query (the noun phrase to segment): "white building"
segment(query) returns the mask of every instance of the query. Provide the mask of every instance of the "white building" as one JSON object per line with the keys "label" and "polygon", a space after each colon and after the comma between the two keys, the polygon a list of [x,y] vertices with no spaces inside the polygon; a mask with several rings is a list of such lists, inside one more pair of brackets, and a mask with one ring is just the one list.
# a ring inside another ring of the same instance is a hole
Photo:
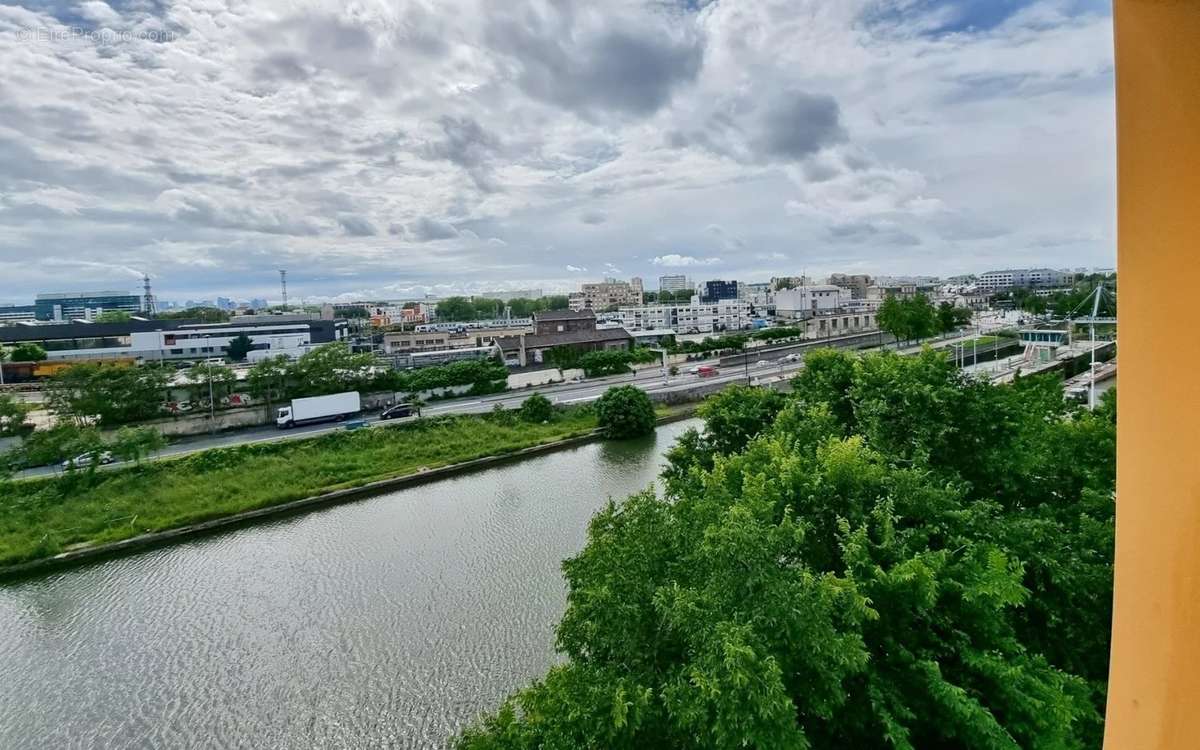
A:
{"label": "white building", "polygon": [[979,275],[977,283],[979,288],[988,291],[994,291],[1005,290],[1017,287],[1031,288],[1036,287],[1058,287],[1068,285],[1071,280],[1071,274],[1046,268],[1038,269],[1011,269],[987,272]]}
{"label": "white building", "polygon": [[729,299],[712,303],[647,305],[620,307],[617,313],[624,328],[631,331],[640,330],[671,329],[680,333],[707,333],[716,331],[743,330],[751,325],[750,304],[743,300]]}
{"label": "white building", "polygon": [[675,274],[671,275],[664,275],[659,278],[659,291],[666,292],[676,292],[690,289],[690,283],[686,275],[680,274]]}
{"label": "white building", "polygon": [[850,292],[836,285],[810,285],[776,291],[774,297],[776,314],[783,317],[794,318],[803,318],[838,311],[851,297]]}

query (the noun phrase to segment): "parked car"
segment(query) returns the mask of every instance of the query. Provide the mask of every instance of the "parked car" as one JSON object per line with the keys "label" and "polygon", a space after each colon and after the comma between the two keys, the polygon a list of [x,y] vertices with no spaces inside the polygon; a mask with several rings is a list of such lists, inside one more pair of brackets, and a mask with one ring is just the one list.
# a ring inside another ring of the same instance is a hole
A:
{"label": "parked car", "polygon": [[95,460],[99,464],[104,465],[114,463],[115,459],[113,455],[110,451],[103,451],[98,454],[94,453],[85,453],[67,460],[63,462],[62,467],[65,471],[74,468],[80,468],[88,466]]}
{"label": "parked car", "polygon": [[401,403],[390,407],[386,409],[381,413],[380,418],[386,420],[401,418],[412,416],[416,413],[416,409],[411,404],[405,403]]}

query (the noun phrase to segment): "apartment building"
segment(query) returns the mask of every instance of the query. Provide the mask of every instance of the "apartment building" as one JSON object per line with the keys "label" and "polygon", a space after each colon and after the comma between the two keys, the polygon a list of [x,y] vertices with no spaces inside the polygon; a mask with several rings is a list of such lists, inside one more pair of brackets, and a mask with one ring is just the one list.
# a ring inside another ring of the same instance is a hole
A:
{"label": "apartment building", "polygon": [[828,281],[830,285],[837,286],[850,292],[850,299],[866,299],[868,288],[872,286],[874,282],[871,276],[864,274],[850,274],[837,273],[830,275]]}
{"label": "apartment building", "polygon": [[1047,268],[1035,269],[1012,269],[991,271],[978,275],[977,286],[981,289],[989,291],[998,291],[1021,287],[1025,288],[1048,287],[1059,287],[1068,285],[1072,279],[1072,274]]}
{"label": "apartment building", "polygon": [[751,326],[750,303],[744,300],[726,299],[712,303],[644,305],[619,308],[617,313],[623,327],[631,331],[669,329],[682,333],[707,333],[717,331],[743,330]]}
{"label": "apartment building", "polygon": [[568,295],[570,309],[574,311],[589,310],[601,311],[615,306],[628,305],[641,305],[644,301],[644,292],[642,280],[636,277],[627,282],[610,278],[600,282],[582,283],[579,291]]}

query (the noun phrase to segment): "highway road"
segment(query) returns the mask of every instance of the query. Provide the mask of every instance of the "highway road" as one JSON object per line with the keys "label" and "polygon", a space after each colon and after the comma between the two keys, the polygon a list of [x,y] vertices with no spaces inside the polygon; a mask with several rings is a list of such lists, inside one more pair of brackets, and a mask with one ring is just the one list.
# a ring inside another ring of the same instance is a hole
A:
{"label": "highway road", "polygon": [[[700,365],[717,365],[718,358],[692,361],[681,367],[678,375],[664,377],[661,368],[644,369],[634,373],[590,379],[574,383],[554,384],[484,396],[430,402],[422,411],[424,416],[485,413],[501,404],[507,409],[518,408],[532,393],[540,393],[558,405],[566,406],[591,402],[597,399],[609,388],[616,385],[633,384],[652,394],[692,388],[698,384],[767,383],[789,378],[803,366],[803,361],[786,361],[787,350],[762,353],[762,360],[751,359],[748,367],[739,366],[719,368],[717,375],[703,378],[688,371]],[[150,460],[176,457],[210,449],[244,444],[301,439],[344,429],[340,423],[324,423],[297,427],[284,431],[270,425],[204,436],[190,437],[173,442]],[[32,468],[16,474],[19,479],[57,474],[62,469],[56,465]],[[377,412],[363,416],[370,427],[400,424],[412,420],[380,421]],[[971,333],[935,343],[947,344],[960,339],[968,340],[977,334]],[[899,350],[906,353],[920,351],[921,345],[916,345]],[[108,469],[123,465],[118,462],[99,468]]]}

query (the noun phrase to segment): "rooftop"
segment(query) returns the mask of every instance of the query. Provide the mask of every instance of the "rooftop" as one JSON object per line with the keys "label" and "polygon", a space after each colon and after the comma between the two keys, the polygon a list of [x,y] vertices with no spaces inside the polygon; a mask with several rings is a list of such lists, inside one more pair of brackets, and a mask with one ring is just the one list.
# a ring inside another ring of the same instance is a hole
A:
{"label": "rooftop", "polygon": [[36,300],[76,299],[100,297],[137,297],[137,294],[126,291],[112,291],[107,291],[54,292],[36,294]]}
{"label": "rooftop", "polygon": [[[613,328],[611,329],[599,329],[592,331],[579,331],[537,335],[533,334],[524,336],[525,348],[542,348],[563,345],[622,340],[627,341],[632,340],[633,336],[623,328]],[[510,336],[497,338],[495,343],[505,350],[513,350],[520,348],[521,336]]]}
{"label": "rooftop", "polygon": [[580,311],[564,310],[551,310],[536,312],[533,315],[535,321],[574,320],[587,319],[595,318],[595,314],[591,309],[578,310]]}

